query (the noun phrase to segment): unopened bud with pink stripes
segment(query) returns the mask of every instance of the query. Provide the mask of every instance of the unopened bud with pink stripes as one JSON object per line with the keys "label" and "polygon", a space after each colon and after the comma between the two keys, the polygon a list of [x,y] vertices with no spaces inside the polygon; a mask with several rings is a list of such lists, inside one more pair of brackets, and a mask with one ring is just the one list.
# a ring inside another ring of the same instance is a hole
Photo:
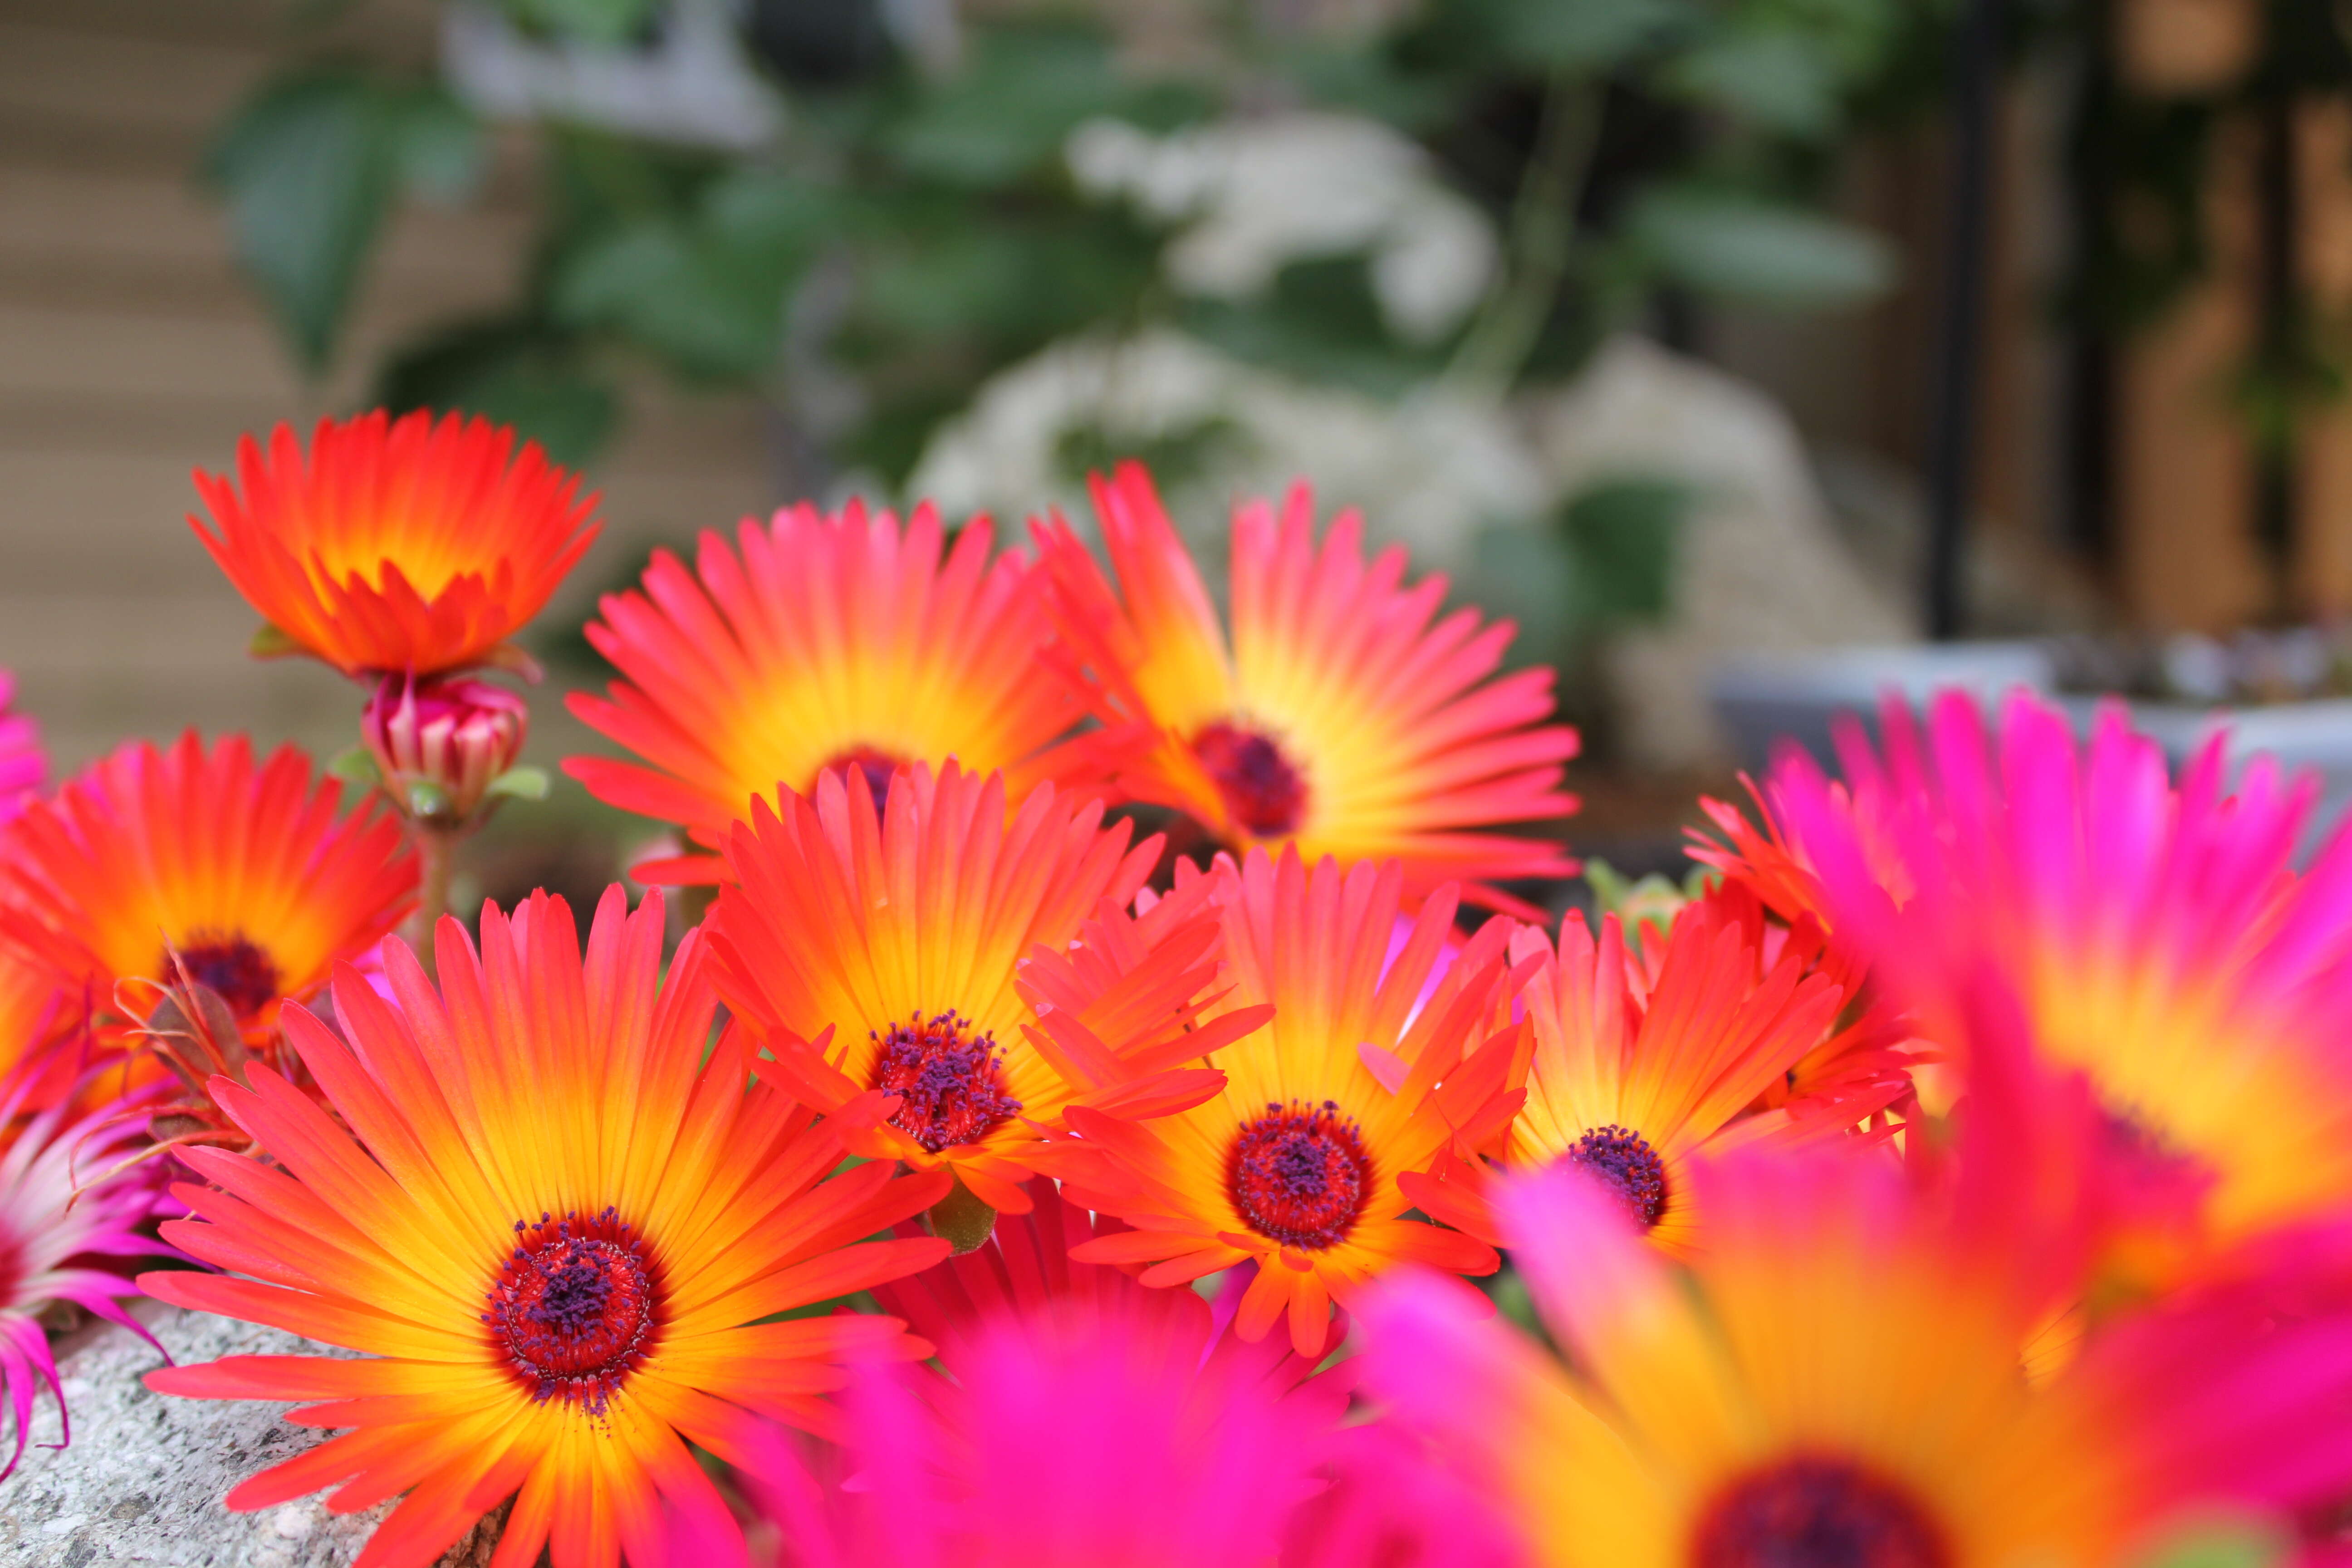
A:
{"label": "unopened bud with pink stripes", "polygon": [[385,677],[366,706],[361,721],[364,742],[395,802],[413,817],[453,825],[471,819],[499,780],[516,765],[528,734],[529,709],[524,698],[503,688],[468,678],[419,679],[403,673]]}

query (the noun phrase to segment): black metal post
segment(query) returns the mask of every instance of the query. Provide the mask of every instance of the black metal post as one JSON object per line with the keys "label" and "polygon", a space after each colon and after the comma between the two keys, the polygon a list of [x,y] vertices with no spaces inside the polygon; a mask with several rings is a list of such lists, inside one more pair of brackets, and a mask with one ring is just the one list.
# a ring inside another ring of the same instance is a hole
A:
{"label": "black metal post", "polygon": [[1966,0],[1956,37],[1953,85],[1953,166],[1946,235],[1938,351],[1928,458],[1928,519],[1923,588],[1926,627],[1931,637],[1945,641],[1959,636],[1964,623],[1963,551],[1970,499],[1990,226],[1990,192],[2000,79],[1999,0]]}

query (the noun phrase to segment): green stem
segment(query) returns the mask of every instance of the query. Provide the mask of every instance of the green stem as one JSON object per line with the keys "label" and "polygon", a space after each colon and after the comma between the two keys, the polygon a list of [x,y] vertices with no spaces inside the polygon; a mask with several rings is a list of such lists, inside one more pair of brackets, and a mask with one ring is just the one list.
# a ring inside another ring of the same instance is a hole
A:
{"label": "green stem", "polygon": [[411,817],[408,821],[409,837],[417,855],[420,877],[418,902],[402,933],[430,974],[436,971],[434,932],[442,916],[447,912],[455,847],[463,836],[460,830],[428,825]]}
{"label": "green stem", "polygon": [[1537,139],[1515,199],[1500,272],[1446,369],[1445,381],[1458,388],[1500,394],[1510,385],[1532,352],[1551,310],[1572,253],[1578,206],[1589,175],[1601,120],[1601,89],[1564,75],[1555,78],[1546,96]]}

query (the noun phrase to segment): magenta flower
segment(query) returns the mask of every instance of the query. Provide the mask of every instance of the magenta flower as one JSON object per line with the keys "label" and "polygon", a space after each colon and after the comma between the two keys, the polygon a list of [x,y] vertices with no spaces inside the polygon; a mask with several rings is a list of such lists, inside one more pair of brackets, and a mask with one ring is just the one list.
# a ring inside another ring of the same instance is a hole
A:
{"label": "magenta flower", "polygon": [[[1293,1354],[1286,1343],[1239,1341],[1222,1311],[1190,1290],[1149,1289],[1118,1268],[1070,1260],[1068,1247],[1118,1222],[1092,1219],[1037,1181],[1032,1214],[1002,1215],[994,1237],[980,1251],[877,1292],[938,1344],[946,1375],[917,1368],[866,1367],[845,1394],[840,1447],[820,1448],[771,1429],[748,1435],[740,1459],[750,1496],[784,1544],[782,1562],[806,1568],[1233,1568],[1272,1563],[1301,1504],[1328,1487],[1349,1382]],[[715,1521],[679,1520],[673,1559],[717,1567],[744,1561]]]}
{"label": "magenta flower", "polygon": [[[2021,692],[1990,726],[1972,698],[1950,692],[1937,700],[1923,729],[1898,702],[1888,707],[1877,751],[1853,735],[1843,749],[1846,784],[1836,785],[1795,754],[1776,768],[1767,792],[1779,829],[1820,886],[1829,928],[1939,1043],[1963,1039],[1962,1002],[1973,988],[1993,984],[2021,1009],[2033,1051],[2056,1066],[2083,1072],[2120,1130],[2210,1178],[2202,1218],[2216,1247],[2338,1214],[2352,1199],[2352,836],[2339,831],[2306,870],[2294,866],[2318,788],[2258,756],[2234,777],[2218,737],[2175,780],[2156,743],[2131,731],[2119,705],[2103,709],[2085,744],[2064,712]],[[2171,1267],[2145,1282],[2173,1283]]]}
{"label": "magenta flower", "polygon": [[23,1063],[0,1084],[0,1126],[19,1126],[0,1152],[0,1390],[15,1425],[15,1441],[0,1479],[13,1472],[26,1445],[34,1400],[44,1383],[58,1404],[65,1441],[70,1441],[70,1422],[39,1313],[52,1302],[64,1301],[156,1342],[119,1303],[142,1293],[131,1279],[93,1265],[99,1258],[176,1257],[172,1248],[136,1229],[156,1205],[160,1189],[152,1163],[111,1174],[145,1134],[145,1116],[125,1114],[120,1100],[78,1114],[78,1103],[99,1077],[120,1065],[92,1068],[61,1101],[17,1124],[40,1086],[54,1082],[54,1064],[46,1055]]}
{"label": "magenta flower", "polygon": [[15,695],[16,681],[12,672],[0,668],[0,823],[13,818],[44,783],[47,761],[41,746],[37,723],[31,716],[9,710]]}

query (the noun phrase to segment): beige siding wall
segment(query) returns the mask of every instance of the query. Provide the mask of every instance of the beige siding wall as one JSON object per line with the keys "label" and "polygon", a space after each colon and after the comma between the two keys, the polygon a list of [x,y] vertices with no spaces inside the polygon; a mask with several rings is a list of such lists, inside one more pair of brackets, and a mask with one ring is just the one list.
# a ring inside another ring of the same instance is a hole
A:
{"label": "beige siding wall", "polygon": [[[209,134],[283,46],[288,0],[0,0],[0,664],[14,668],[62,764],[74,766],[126,736],[246,728],[266,742],[292,737],[326,752],[348,743],[356,700],[349,686],[309,662],[253,663],[242,652],[256,621],[187,531],[192,467],[226,468],[238,433],[352,405],[381,348],[425,323],[500,301],[521,261],[532,180],[523,147],[507,148],[484,197],[463,210],[404,210],[387,237],[337,372],[325,387],[306,386],[232,260],[224,219],[192,175]],[[657,538],[677,538],[772,503],[758,410],[744,399],[689,399],[647,383],[621,446],[593,478],[606,496],[607,534],[551,614],[578,617],[586,596]],[[371,0],[353,13],[366,45],[422,58],[429,49],[429,5]],[[546,763],[580,742],[551,691],[539,700],[535,759]]]}

